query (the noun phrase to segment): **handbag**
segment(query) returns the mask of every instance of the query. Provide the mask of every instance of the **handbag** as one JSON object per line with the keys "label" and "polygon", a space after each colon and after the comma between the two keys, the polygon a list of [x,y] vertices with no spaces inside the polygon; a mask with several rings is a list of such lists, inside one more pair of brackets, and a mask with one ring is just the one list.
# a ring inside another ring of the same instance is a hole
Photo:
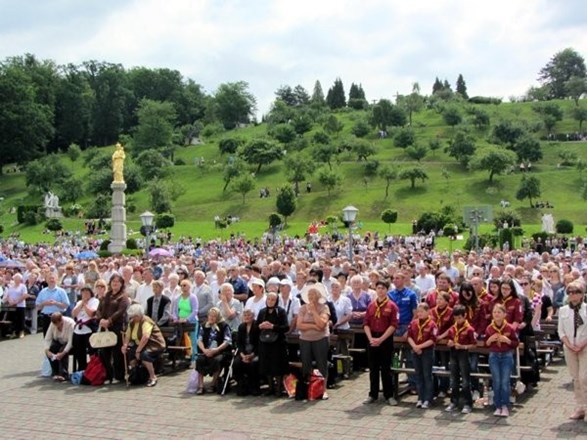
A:
{"label": "handbag", "polygon": [[89,341],[92,348],[96,349],[101,348],[114,347],[117,343],[118,339],[116,333],[109,331],[103,331],[101,332],[93,333],[90,337]]}
{"label": "handbag", "polygon": [[267,343],[272,343],[277,341],[278,337],[278,333],[273,330],[262,330],[260,334],[260,342]]}

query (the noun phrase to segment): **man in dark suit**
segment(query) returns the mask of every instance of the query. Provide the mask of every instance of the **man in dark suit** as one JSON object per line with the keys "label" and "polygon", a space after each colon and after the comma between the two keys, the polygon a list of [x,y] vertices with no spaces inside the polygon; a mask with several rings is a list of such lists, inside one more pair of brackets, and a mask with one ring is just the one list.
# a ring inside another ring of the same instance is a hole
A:
{"label": "man in dark suit", "polygon": [[164,295],[163,294],[164,284],[159,280],[152,281],[153,294],[154,295],[147,300],[147,306],[146,315],[150,317],[159,327],[167,325],[170,319],[171,299]]}

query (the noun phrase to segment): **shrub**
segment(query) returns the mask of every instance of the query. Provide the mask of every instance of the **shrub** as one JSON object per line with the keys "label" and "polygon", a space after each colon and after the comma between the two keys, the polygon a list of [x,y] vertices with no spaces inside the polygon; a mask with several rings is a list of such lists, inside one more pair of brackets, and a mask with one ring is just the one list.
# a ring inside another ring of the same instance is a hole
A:
{"label": "shrub", "polygon": [[534,241],[538,241],[539,238],[543,244],[550,235],[546,232],[542,231],[543,232],[540,232],[532,234],[532,237]]}
{"label": "shrub", "polygon": [[102,258],[107,258],[111,256],[112,256],[112,254],[111,252],[107,250],[102,250],[102,249],[97,252],[99,257]]}
{"label": "shrub", "polygon": [[63,229],[63,226],[60,220],[56,218],[50,218],[46,223],[46,228],[51,231],[58,231]]}
{"label": "shrub", "polygon": [[122,255],[129,256],[134,256],[139,257],[143,255],[144,251],[140,249],[123,249],[121,253]]}
{"label": "shrub", "polygon": [[494,225],[497,230],[501,229],[506,221],[509,227],[521,227],[521,220],[517,213],[511,210],[505,210],[497,213],[493,220]]}
{"label": "shrub", "polygon": [[[479,249],[483,249],[486,245],[487,246],[495,247],[496,243],[495,237],[491,235],[487,234],[479,234]],[[470,251],[475,249],[475,237],[472,235],[470,235],[463,247],[465,250]]]}
{"label": "shrub", "polygon": [[170,228],[174,226],[175,222],[175,215],[174,215],[170,213],[161,213],[163,214],[158,214],[155,219],[155,224],[158,229]]}
{"label": "shrub", "polygon": [[186,165],[186,161],[182,158],[176,158],[173,163],[174,163],[175,166],[181,166]]}
{"label": "shrub", "polygon": [[40,205],[19,205],[17,208],[17,219],[18,223],[26,223],[26,214],[31,211],[36,214],[42,211],[42,206]]}
{"label": "shrub", "polygon": [[363,110],[367,108],[368,108],[368,104],[366,100],[358,98],[353,98],[348,100],[348,107],[353,109],[356,110]]}
{"label": "shrub", "polygon": [[29,226],[33,226],[39,223],[41,219],[41,217],[37,212],[30,210],[32,211],[27,211],[24,216],[24,223]]}
{"label": "shrub", "polygon": [[111,241],[109,240],[104,240],[100,245],[100,251],[108,251],[108,246],[110,245]]}
{"label": "shrub", "polygon": [[514,239],[514,235],[512,229],[508,228],[504,228],[504,229],[499,230],[499,245],[500,249],[504,247],[503,246],[507,241],[511,250],[513,247]]}
{"label": "shrub", "polygon": [[450,223],[446,224],[443,228],[443,235],[446,237],[453,237],[457,235],[458,231],[458,227],[456,224]]}
{"label": "shrub", "polygon": [[131,249],[133,250],[138,248],[136,240],[133,238],[128,238],[126,241],[126,247],[127,249]]}
{"label": "shrub", "polygon": [[2,225],[0,225],[0,233],[1,235],[4,231],[4,226]]}
{"label": "shrub", "polygon": [[375,160],[371,160],[366,162],[364,167],[365,171],[365,175],[371,177],[371,176],[375,176],[379,167],[379,161]]}
{"label": "shrub", "polygon": [[497,105],[501,104],[502,100],[501,98],[487,97],[480,96],[476,96],[468,99],[468,102],[478,104],[492,104]]}
{"label": "shrub", "polygon": [[281,216],[277,213],[274,213],[270,214],[268,219],[270,228],[275,228],[279,226],[282,222],[282,220]]}
{"label": "shrub", "polygon": [[561,219],[556,223],[555,228],[557,233],[564,234],[568,234],[572,233],[574,229],[574,225],[573,224],[570,220],[565,219]]}

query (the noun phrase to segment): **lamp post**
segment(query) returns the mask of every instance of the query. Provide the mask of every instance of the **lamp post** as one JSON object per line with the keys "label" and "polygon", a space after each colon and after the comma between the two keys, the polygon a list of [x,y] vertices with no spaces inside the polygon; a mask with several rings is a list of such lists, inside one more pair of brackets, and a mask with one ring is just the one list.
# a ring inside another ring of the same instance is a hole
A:
{"label": "lamp post", "polygon": [[148,211],[144,211],[140,216],[141,221],[144,228],[146,238],[145,253],[148,258],[149,247],[150,243],[150,235],[152,231],[153,225],[154,214]]}
{"label": "lamp post", "polygon": [[478,230],[480,222],[484,219],[484,214],[483,210],[479,209],[473,209],[470,213],[470,218],[473,230],[475,241],[475,250],[478,254],[479,250],[479,230]]}
{"label": "lamp post", "polygon": [[352,261],[353,257],[353,250],[352,229],[352,225],[357,217],[358,210],[355,206],[349,205],[342,210],[343,216],[343,221],[348,225],[349,233],[349,246],[348,253],[349,261],[353,262]]}

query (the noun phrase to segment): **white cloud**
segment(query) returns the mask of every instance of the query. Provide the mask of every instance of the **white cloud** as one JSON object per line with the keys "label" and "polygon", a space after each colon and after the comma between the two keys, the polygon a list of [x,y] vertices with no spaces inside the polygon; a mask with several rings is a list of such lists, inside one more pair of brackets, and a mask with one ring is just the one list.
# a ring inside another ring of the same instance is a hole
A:
{"label": "white cloud", "polygon": [[495,0],[491,2],[447,0],[426,1],[372,0],[315,1],[311,0],[286,1],[198,0],[85,1],[61,0],[37,4],[33,7],[19,0],[0,0],[3,16],[0,20],[0,58],[28,52],[63,63],[95,59],[121,63],[126,66],[167,67],[177,69],[212,92],[221,82],[246,80],[257,97],[260,111],[266,111],[274,97],[273,93],[282,84],[303,84],[310,92],[317,78],[326,92],[336,77],[341,77],[348,91],[351,82],[361,82],[370,100],[411,91],[412,82],[419,82],[424,93],[429,93],[435,76],[454,82],[459,73],[463,74],[471,94],[501,96],[520,95],[536,81],[538,71],[558,51],[570,46],[580,51],[587,47],[587,31],[582,2],[577,0],[557,1]]}

